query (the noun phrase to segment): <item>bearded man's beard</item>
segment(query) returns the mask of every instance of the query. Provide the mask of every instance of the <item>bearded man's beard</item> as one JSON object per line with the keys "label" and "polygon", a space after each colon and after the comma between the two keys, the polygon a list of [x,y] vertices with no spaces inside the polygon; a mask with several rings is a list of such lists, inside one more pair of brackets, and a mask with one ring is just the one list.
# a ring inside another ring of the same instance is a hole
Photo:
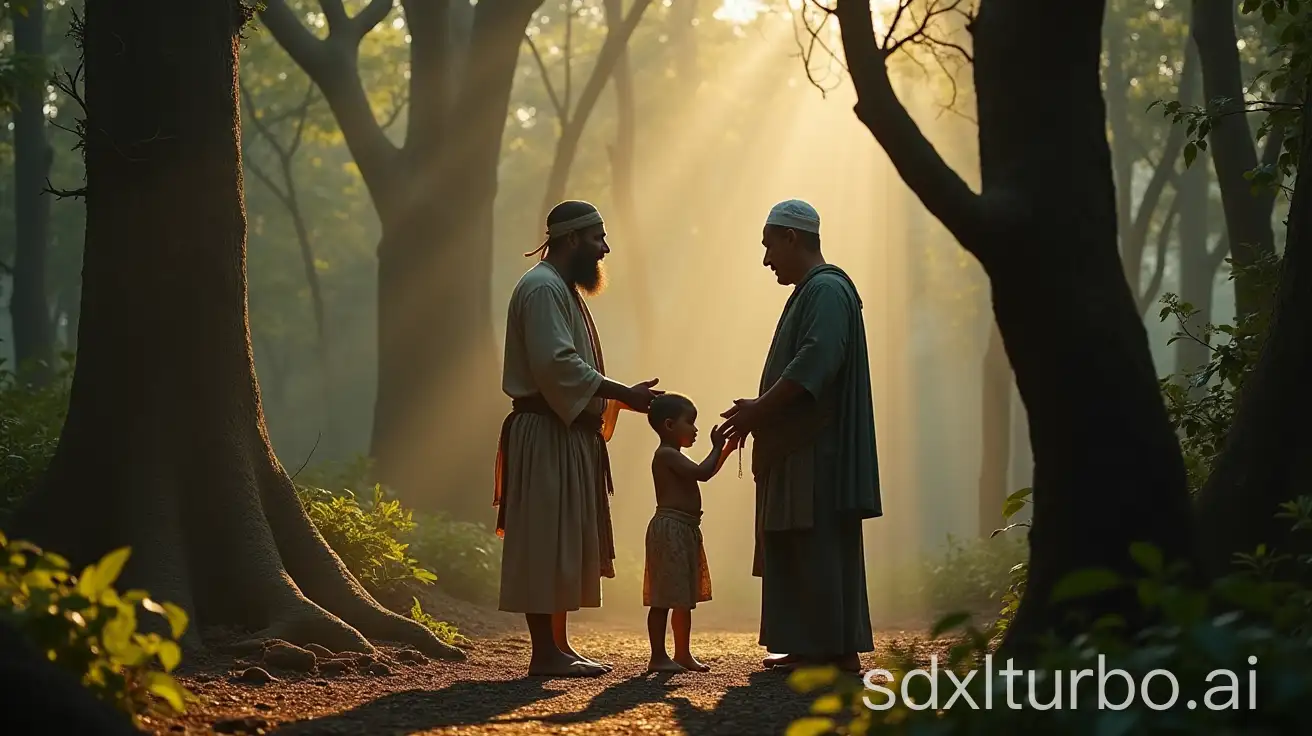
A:
{"label": "bearded man's beard", "polygon": [[596,296],[604,290],[606,283],[602,260],[582,251],[576,251],[570,263],[569,270],[569,281],[586,295]]}

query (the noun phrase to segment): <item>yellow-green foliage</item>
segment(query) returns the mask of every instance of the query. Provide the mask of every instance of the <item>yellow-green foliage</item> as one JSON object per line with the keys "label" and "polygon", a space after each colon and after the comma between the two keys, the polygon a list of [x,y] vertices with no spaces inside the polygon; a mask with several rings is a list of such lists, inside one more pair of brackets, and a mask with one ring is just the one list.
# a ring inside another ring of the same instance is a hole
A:
{"label": "yellow-green foliage", "polygon": [[455,646],[471,643],[469,639],[461,634],[455,626],[447,622],[439,621],[423,610],[418,598],[412,598],[413,603],[410,612],[410,618],[423,625],[431,631],[443,642]]}
{"label": "yellow-green foliage", "polygon": [[[153,601],[144,590],[116,591],[114,585],[130,554],[128,547],[114,550],[76,576],[71,573],[68,562],[58,555],[21,540],[9,541],[0,533],[0,617],[23,634],[48,659],[74,675],[99,698],[132,715],[148,711],[161,702],[181,713],[190,694],[169,674],[180,662],[182,653],[178,641],[188,625],[188,614],[175,604]],[[138,608],[166,620],[170,636],[138,632]]]}
{"label": "yellow-green foliage", "polygon": [[411,511],[402,507],[399,501],[387,499],[381,485],[374,485],[371,505],[363,507],[349,489],[334,493],[323,489],[300,487],[297,494],[310,519],[356,578],[375,590],[386,590],[395,585],[411,581],[429,584],[437,579],[435,574],[421,566],[408,553],[409,545],[398,540],[415,527]]}

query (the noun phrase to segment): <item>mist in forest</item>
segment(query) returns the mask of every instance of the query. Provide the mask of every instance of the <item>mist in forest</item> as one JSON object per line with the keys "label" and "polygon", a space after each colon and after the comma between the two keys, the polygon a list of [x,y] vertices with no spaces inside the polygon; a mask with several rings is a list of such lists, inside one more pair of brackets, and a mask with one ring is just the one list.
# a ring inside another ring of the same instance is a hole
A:
{"label": "mist in forest", "polygon": [[[909,192],[874,139],[852,113],[853,90],[828,52],[807,46],[801,19],[785,12],[766,16],[741,1],[700,10],[697,79],[670,83],[669,2],[651,10],[629,45],[636,92],[635,221],[627,229],[616,219],[611,165],[617,118],[613,84],[602,95],[583,135],[564,198],[591,200],[608,219],[607,290],[589,302],[602,338],[609,377],[627,384],[659,376],[659,388],[686,394],[698,405],[702,440],[688,452],[699,461],[708,450],[710,429],[734,399],[754,397],[771,336],[788,293],[762,265],[761,228],[770,206],[788,197],[807,200],[820,211],[824,255],[851,275],[862,294],[872,373],[883,517],[864,523],[873,622],[888,626],[880,608],[908,588],[883,584],[940,551],[948,539],[978,536],[981,451],[981,366],[992,322],[987,281],[978,265]],[[330,112],[266,32],[256,31],[243,51],[246,193],[250,232],[251,331],[267,421],[275,449],[286,469],[368,453],[374,401],[377,218]],[[508,113],[496,209],[492,325],[500,349],[507,303],[514,281],[535,262],[522,256],[542,242],[542,200],[557,129],[538,61],[525,44]],[[750,576],[754,501],[749,452],[731,458],[715,479],[705,484],[703,530],[716,596],[703,615],[732,625],[755,626],[760,582]],[[620,578],[641,577],[644,531],[655,505],[648,465],[657,440],[642,415],[624,413],[610,447],[616,485],[613,507]],[[898,93],[933,143],[969,182],[977,179],[975,124],[953,109],[943,70],[899,66]],[[293,131],[298,137],[293,171],[322,289],[326,358],[316,354],[315,325],[293,219],[278,192],[280,154],[257,119],[288,149]],[[405,104],[391,91],[404,85],[386,44],[404,38],[404,24],[392,23],[362,50],[378,116]],[[1013,396],[1007,487],[1015,490],[1029,483],[1030,466],[1023,408]],[[1160,375],[1175,368],[1166,341],[1175,325],[1159,323],[1151,308],[1145,320]],[[559,32],[542,16],[537,48],[561,90]],[[487,458],[488,485],[465,490],[488,501],[485,522],[493,522],[491,479],[495,446],[457,448]],[[81,213],[60,203],[54,211],[54,238],[80,232]],[[1232,298],[1224,275],[1217,274],[1213,321],[1229,320]],[[75,285],[73,244],[54,242],[52,262]],[[598,42],[579,42],[575,86],[581,85]],[[605,615],[637,609],[641,602],[607,592]],[[74,303],[60,323],[65,341],[76,328]],[[0,319],[0,351],[9,351],[8,321]],[[1166,263],[1162,288],[1173,288],[1177,267]],[[408,121],[402,112],[387,134],[401,136]],[[287,124],[302,100],[302,127]],[[462,396],[463,386],[442,386],[450,396]]]}

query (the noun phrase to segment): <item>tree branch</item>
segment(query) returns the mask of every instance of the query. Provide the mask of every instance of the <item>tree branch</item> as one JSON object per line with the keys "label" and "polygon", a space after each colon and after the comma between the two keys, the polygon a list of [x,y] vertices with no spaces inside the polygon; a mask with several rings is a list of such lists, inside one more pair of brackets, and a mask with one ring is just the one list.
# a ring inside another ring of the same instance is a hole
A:
{"label": "tree branch", "polygon": [[886,153],[902,179],[928,209],[966,249],[982,261],[992,254],[983,252],[988,246],[980,234],[985,228],[986,219],[981,199],[945,161],[925,136],[896,95],[887,68],[888,53],[877,45],[869,3],[864,0],[837,0],[835,11],[838,19],[850,76],[857,93],[856,116],[867,127]]}
{"label": "tree branch", "polygon": [[633,33],[652,0],[634,0],[627,14],[615,25],[610,24],[612,19],[608,18],[608,31],[593,68],[567,124],[563,126],[546,189],[541,215],[544,219],[551,206],[561,198],[583,129],[612,74],[619,58],[624,52]]}
{"label": "tree branch", "polygon": [[1179,216],[1180,206],[1180,198],[1178,194],[1173,200],[1160,229],[1157,234],[1154,269],[1154,273],[1145,289],[1139,296],[1138,303],[1141,315],[1144,315],[1159,291],[1164,277],[1167,251],[1170,237]]}
{"label": "tree branch", "polygon": [[525,31],[525,40],[529,47],[538,67],[545,88],[561,126],[567,125],[569,120],[569,113],[558,96],[551,81],[548,69],[543,59],[531,36]]}
{"label": "tree branch", "polygon": [[376,23],[380,3],[390,12],[392,0],[375,0],[358,16],[344,27],[338,19],[338,29],[350,28],[344,37],[331,29],[327,40],[317,39],[302,25],[283,0],[266,0],[260,13],[261,18],[276,40],[319,88],[332,111],[348,147],[372,195],[376,196],[386,190],[392,163],[398,155],[398,149],[387,137],[375,116],[362,84],[356,62],[359,40]]}

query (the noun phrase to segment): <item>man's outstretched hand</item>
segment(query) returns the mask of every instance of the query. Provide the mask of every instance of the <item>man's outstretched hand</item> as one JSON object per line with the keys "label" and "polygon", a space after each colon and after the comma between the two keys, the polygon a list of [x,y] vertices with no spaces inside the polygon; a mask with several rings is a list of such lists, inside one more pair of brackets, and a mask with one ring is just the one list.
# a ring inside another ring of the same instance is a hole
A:
{"label": "man's outstretched hand", "polygon": [[651,401],[657,396],[662,395],[664,391],[652,389],[658,382],[659,378],[655,378],[637,383],[629,387],[629,397],[624,402],[631,410],[642,413],[647,413],[650,407]]}
{"label": "man's outstretched hand", "polygon": [[736,399],[732,407],[721,414],[725,421],[720,430],[725,436],[741,445],[745,436],[756,428],[759,420],[758,399]]}

